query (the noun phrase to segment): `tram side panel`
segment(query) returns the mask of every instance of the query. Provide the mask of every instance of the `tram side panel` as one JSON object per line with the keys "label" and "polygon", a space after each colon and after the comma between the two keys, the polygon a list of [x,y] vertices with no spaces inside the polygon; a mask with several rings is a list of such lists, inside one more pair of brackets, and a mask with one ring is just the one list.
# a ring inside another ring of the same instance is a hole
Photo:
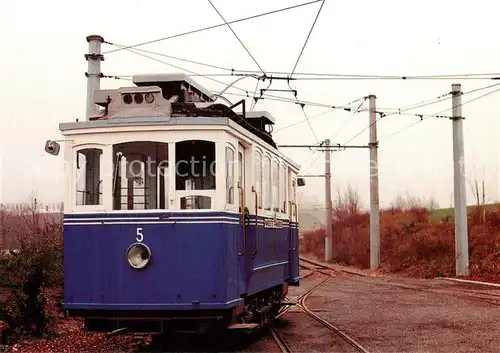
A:
{"label": "tram side panel", "polygon": [[[140,222],[124,224],[95,224],[99,222],[97,215],[95,220],[85,221],[65,218],[64,243],[64,308],[68,310],[174,310],[219,309],[231,308],[238,297],[236,287],[232,283],[239,280],[237,267],[226,266],[229,247],[234,248],[234,238],[239,238],[239,225],[219,223],[178,223],[153,224]],[[128,265],[125,254],[129,246],[139,240],[151,249],[151,263],[144,269],[134,269]],[[232,233],[233,237],[225,236]]]}
{"label": "tram side panel", "polygon": [[288,222],[284,221],[280,227],[271,227],[269,222],[273,223],[273,219],[259,216],[256,223],[255,216],[250,217],[248,229],[252,239],[251,256],[251,267],[246,269],[250,272],[246,275],[249,277],[248,292],[249,295],[280,285],[290,280],[290,258],[289,254],[290,242],[290,238]]}

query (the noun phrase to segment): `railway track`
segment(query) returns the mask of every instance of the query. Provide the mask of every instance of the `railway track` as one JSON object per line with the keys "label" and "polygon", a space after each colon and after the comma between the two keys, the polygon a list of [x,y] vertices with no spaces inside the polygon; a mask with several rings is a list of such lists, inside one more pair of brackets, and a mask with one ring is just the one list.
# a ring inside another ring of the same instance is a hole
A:
{"label": "railway track", "polygon": [[[427,285],[403,283],[371,276],[367,274],[353,270],[335,268],[311,259],[300,257],[301,267],[309,271],[305,274],[301,276],[301,279],[306,278],[316,273],[322,274],[327,277],[319,283],[313,286],[304,293],[297,297],[297,307],[302,312],[330,331],[334,333],[347,343],[357,352],[361,352],[368,353],[369,351],[351,337],[332,324],[321,317],[307,307],[306,302],[307,298],[317,289],[333,277],[332,274],[326,271],[333,270],[349,275],[349,279],[370,283],[390,286],[409,290],[413,290],[450,296],[465,299],[482,302],[500,307],[500,293],[490,292],[486,292],[472,289],[456,288],[437,288],[433,285]],[[292,352],[291,348],[282,337],[277,329],[273,326],[271,331],[274,340],[282,352]],[[277,319],[281,317],[292,308],[287,307],[278,314]]]}
{"label": "railway track", "polygon": [[299,261],[318,268],[336,270],[353,276],[352,280],[367,282],[401,288],[404,289],[421,291],[436,294],[441,294],[455,297],[463,299],[467,299],[482,302],[496,306],[500,306],[500,293],[488,293],[481,291],[470,289],[455,289],[437,288],[434,286],[415,284],[401,283],[394,280],[388,281],[367,275],[360,272],[334,268],[318,262],[314,260],[301,257]]}
{"label": "railway track", "polygon": [[[312,267],[300,265],[311,271],[302,277],[300,279],[308,277],[314,273],[320,273],[326,276],[322,281],[314,285],[304,293],[299,296],[297,300],[297,307],[304,313],[322,326],[335,334],[355,350],[356,352],[369,353],[369,351],[356,341],[338,328],[315,313],[311,309],[307,307],[306,300],[314,291],[326,283],[332,278],[331,274],[326,273],[322,270],[324,266],[312,264],[314,266]],[[280,334],[278,329],[272,326],[271,331],[274,340],[282,352],[287,353],[293,352],[292,350]],[[289,307],[282,309],[276,317],[278,319],[288,312],[291,308]]]}

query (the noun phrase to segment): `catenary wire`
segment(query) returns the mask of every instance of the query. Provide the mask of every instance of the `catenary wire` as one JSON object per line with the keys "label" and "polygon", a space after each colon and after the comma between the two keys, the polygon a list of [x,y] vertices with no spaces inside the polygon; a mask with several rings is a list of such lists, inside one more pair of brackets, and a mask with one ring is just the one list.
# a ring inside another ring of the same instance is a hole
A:
{"label": "catenary wire", "polygon": [[[267,71],[268,78],[272,79],[273,75],[283,75],[290,80],[319,80],[340,79],[344,80],[355,79],[383,79],[398,80],[417,79],[421,80],[430,79],[478,79],[483,80],[500,79],[500,73],[477,73],[433,75],[422,75],[418,76],[408,75],[394,75],[390,76],[386,75],[348,74],[326,73],[294,73],[295,77],[289,77],[290,73],[277,71]],[[193,76],[213,77],[230,76],[251,76],[260,73],[260,71],[246,70],[235,69],[183,58],[169,55],[162,53],[126,45],[114,43],[109,43],[123,50],[130,48],[134,48],[134,50],[175,60],[186,62],[219,70],[229,72],[227,73],[208,73],[192,75]],[[118,75],[122,77],[130,76],[132,75]],[[307,77],[298,77],[296,76],[309,76]]]}
{"label": "catenary wire", "polygon": [[[384,117],[390,115],[400,114],[405,111],[418,108],[429,105],[433,104],[440,103],[452,97],[450,92],[432,99],[426,100],[420,103],[410,105],[404,108],[400,108],[397,112],[388,113],[387,115],[381,114],[375,123]],[[383,138],[384,140],[397,134],[403,131],[416,125],[425,119],[433,117],[448,118],[448,117],[438,115],[450,110],[453,108],[447,108],[434,114],[427,115],[421,114],[412,114],[420,117],[421,119]],[[468,91],[463,93],[462,95],[474,93],[480,91],[500,85],[500,84],[493,84]],[[466,104],[485,97],[498,91],[500,91],[500,87],[499,89],[492,91],[470,100],[461,104],[462,105]],[[351,141],[358,136],[372,125],[371,123],[367,128],[364,129],[346,142],[342,145],[345,145]],[[303,173],[313,165],[317,162],[321,155],[321,153],[303,172]],[[316,150],[311,154],[311,158],[316,151]]]}
{"label": "catenary wire", "polygon": [[[355,138],[368,129],[374,124],[375,124],[383,118],[391,115],[395,115],[400,114],[405,111],[414,109],[419,108],[433,104],[440,103],[447,99],[451,98],[451,94],[450,96],[443,100],[439,100],[431,103],[427,103],[420,105],[414,107],[401,109],[397,111],[388,113],[377,111],[380,116],[376,119],[374,123],[370,124],[347,141],[344,144],[344,145],[350,142]],[[498,84],[489,85],[463,93],[464,94],[468,94],[476,92],[496,86],[500,85],[500,83],[496,83]],[[426,118],[435,116],[435,115],[431,115]],[[450,109],[446,109],[442,111],[444,112]],[[441,113],[443,112],[438,112],[436,115]],[[419,114],[420,116],[425,114]]]}
{"label": "catenary wire", "polygon": [[[179,69],[179,70],[188,72],[197,75],[201,76],[207,79],[223,85],[227,87],[228,83],[215,79],[211,77],[206,77],[193,71],[183,68],[167,62],[163,60],[155,58],[137,51],[134,49],[127,48],[123,48],[123,49],[135,54],[166,65],[169,66]],[[232,86],[232,88],[245,92],[248,96],[248,90],[236,86]],[[117,46],[116,43],[115,46]]]}
{"label": "catenary wire", "polygon": [[[418,120],[401,129],[397,130],[396,131],[385,136],[377,142],[384,141],[416,125],[427,119],[435,116],[442,113],[453,109],[453,107],[451,107],[431,115],[427,116],[420,117],[420,120]],[[492,94],[500,91],[500,88],[494,90],[475,98],[458,105],[456,107],[462,106],[464,105],[483,98]],[[453,117],[445,117],[450,119]]]}
{"label": "catenary wire", "polygon": [[220,12],[215,6],[211,0],[208,0],[208,1],[224,22],[234,35],[255,63],[265,77],[266,75],[265,71],[263,70],[261,66],[250,52],[243,42],[241,40],[234,30],[233,30],[231,26],[226,20]]}
{"label": "catenary wire", "polygon": [[[221,27],[226,25],[226,22],[221,24],[213,25],[198,29],[169,36],[132,45],[125,48],[121,48],[108,51],[102,53],[103,55],[119,51],[126,49],[129,49],[154,43],[184,36],[205,31],[216,28]],[[321,1],[323,0],[313,0],[308,2],[295,5],[254,15],[227,22],[228,24],[232,24],[250,20],[281,12],[283,12],[310,5]],[[108,44],[114,44],[111,42],[105,42]]]}
{"label": "catenary wire", "polygon": [[303,53],[311,35],[320,14],[323,8],[325,1],[326,0],[323,0],[317,13],[309,32],[302,47],[298,57],[297,59],[290,75],[290,79],[292,77],[295,71]]}
{"label": "catenary wire", "polygon": [[[361,107],[365,102],[367,98],[368,97],[363,97],[362,101],[361,102],[358,107],[354,110],[352,114],[346,119],[344,123],[341,127],[331,138],[333,140],[343,129],[354,115],[359,112],[359,110]],[[321,154],[306,168],[306,169],[304,172],[314,164],[320,158]],[[319,150],[317,149],[311,153],[310,158]]]}
{"label": "catenary wire", "polygon": [[[273,131],[273,133],[276,133],[289,128],[300,124],[307,121],[304,119],[279,129]],[[316,118],[332,112],[336,110],[332,108],[328,109],[328,110],[310,117],[309,116],[309,120],[312,120]],[[348,106],[357,102],[365,98],[361,97],[344,105],[344,110],[350,112],[353,108],[348,107]]]}
{"label": "catenary wire", "polygon": [[304,105],[303,105],[298,102],[297,91],[292,89],[292,88],[289,81],[288,84],[289,90],[293,92],[295,98],[296,104],[298,104],[304,116],[315,139],[316,143],[320,143],[319,142],[318,138],[314,130],[306,112],[305,113]]}

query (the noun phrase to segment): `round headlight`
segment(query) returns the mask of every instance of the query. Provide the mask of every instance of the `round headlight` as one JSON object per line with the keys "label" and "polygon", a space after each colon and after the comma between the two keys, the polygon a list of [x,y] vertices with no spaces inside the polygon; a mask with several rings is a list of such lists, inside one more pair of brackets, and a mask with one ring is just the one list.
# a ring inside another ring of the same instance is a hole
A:
{"label": "round headlight", "polygon": [[145,96],[145,101],[148,103],[152,103],[154,100],[154,95],[151,93],[147,93]]}
{"label": "round headlight", "polygon": [[150,261],[151,257],[151,251],[147,245],[140,243],[135,243],[128,248],[126,252],[126,256],[128,264],[133,268],[137,269],[141,269],[147,266]]}

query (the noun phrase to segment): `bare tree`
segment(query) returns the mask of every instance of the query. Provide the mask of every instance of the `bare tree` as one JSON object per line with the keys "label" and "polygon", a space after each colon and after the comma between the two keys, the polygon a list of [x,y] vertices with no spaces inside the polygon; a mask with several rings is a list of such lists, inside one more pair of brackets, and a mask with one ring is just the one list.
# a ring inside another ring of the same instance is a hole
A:
{"label": "bare tree", "polygon": [[336,193],[337,195],[335,200],[333,200],[333,208],[337,210],[343,210],[350,214],[355,214],[359,212],[360,208],[360,197],[358,192],[349,184],[345,188],[343,194],[342,193],[340,187],[337,187]]}
{"label": "bare tree", "polygon": [[434,197],[431,197],[427,199],[423,199],[419,197],[413,195],[407,192],[405,196],[401,195],[401,194],[396,197],[395,200],[391,203],[391,207],[400,209],[405,210],[409,210],[417,208],[425,208],[431,211],[439,208],[438,204]]}
{"label": "bare tree", "polygon": [[480,216],[480,222],[484,223],[486,218],[486,195],[485,191],[484,170],[484,164],[483,166],[483,176],[481,181],[478,181],[474,172],[473,177],[473,181],[467,178],[468,183],[471,191],[474,196],[476,203]]}

